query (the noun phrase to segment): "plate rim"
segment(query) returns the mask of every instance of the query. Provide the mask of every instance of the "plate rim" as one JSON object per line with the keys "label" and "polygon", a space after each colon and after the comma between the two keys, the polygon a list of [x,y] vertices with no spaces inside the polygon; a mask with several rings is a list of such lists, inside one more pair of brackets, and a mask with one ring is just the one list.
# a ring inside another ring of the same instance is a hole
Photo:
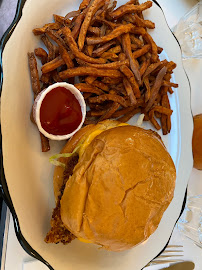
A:
{"label": "plate rim", "polygon": [[[54,270],[50,264],[35,250],[31,246],[28,242],[24,237],[20,228],[19,221],[8,189],[7,182],[5,177],[3,164],[2,141],[2,133],[0,129],[0,160],[1,158],[0,165],[0,192],[13,217],[15,232],[18,240],[22,247],[29,255],[45,264],[50,270]],[[10,38],[22,16],[22,11],[25,4],[26,0],[18,0],[15,16],[12,22],[2,37],[0,41],[0,96],[2,92],[3,80],[3,71],[2,54],[7,42]],[[184,198],[179,216],[176,221],[171,232],[168,240],[164,247],[150,262],[157,257],[164,251],[168,244],[173,232],[175,225],[180,217],[185,207],[187,196],[187,186],[186,186]],[[168,24],[163,10],[160,5],[156,0],[151,1],[158,6],[161,10],[164,16],[165,21],[169,30],[172,34],[176,41],[179,47],[181,52],[182,52],[179,42],[171,30]],[[190,91],[191,93],[191,87],[189,79],[183,66],[183,70],[186,76]],[[193,117],[191,107],[191,95],[190,98],[190,111]]]}

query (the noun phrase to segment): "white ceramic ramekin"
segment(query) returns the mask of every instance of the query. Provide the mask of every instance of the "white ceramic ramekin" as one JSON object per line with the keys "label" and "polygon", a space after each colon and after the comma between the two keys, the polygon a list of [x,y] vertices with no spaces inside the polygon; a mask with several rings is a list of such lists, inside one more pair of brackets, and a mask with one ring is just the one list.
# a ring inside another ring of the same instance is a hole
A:
{"label": "white ceramic ramekin", "polygon": [[[76,87],[71,84],[70,84],[63,82],[59,82],[52,85],[40,92],[38,96],[36,97],[33,108],[33,115],[38,128],[41,133],[48,138],[52,140],[64,140],[68,139],[74,135],[82,126],[84,122],[86,114],[86,106],[85,101],[82,94],[81,93]],[[42,102],[45,97],[49,92],[58,87],[63,87],[65,88],[73,94],[78,101],[81,107],[82,117],[81,123],[79,125],[73,132],[68,134],[62,135],[55,135],[51,134],[44,130],[41,124],[40,117],[40,110]]]}

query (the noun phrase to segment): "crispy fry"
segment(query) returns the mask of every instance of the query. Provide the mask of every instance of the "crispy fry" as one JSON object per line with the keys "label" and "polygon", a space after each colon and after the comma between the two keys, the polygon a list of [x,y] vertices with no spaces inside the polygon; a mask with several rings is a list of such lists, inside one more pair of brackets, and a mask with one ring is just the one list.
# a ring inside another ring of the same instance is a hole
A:
{"label": "crispy fry", "polygon": [[53,40],[61,47],[64,47],[65,49],[66,46],[64,41],[58,33],[50,29],[46,29],[46,34]]}
{"label": "crispy fry", "polygon": [[86,50],[88,54],[88,56],[92,57],[93,49],[94,49],[94,45],[87,45],[86,48]]}
{"label": "crispy fry", "polygon": [[142,111],[141,110],[140,108],[135,108],[134,110],[130,111],[123,116],[119,118],[118,117],[118,121],[125,122],[129,121],[134,115]]}
{"label": "crispy fry", "polygon": [[156,118],[161,118],[161,113],[157,112],[159,111],[154,111],[154,114]]}
{"label": "crispy fry", "polygon": [[69,20],[66,19],[62,16],[55,14],[53,14],[53,15],[55,22],[57,22],[61,24],[62,25],[67,25],[71,23],[71,20],[67,19]]}
{"label": "crispy fry", "polygon": [[95,19],[94,18],[98,16],[102,18],[106,18],[105,17],[110,1],[112,0],[106,0],[103,2],[105,2],[103,6],[97,11],[93,17],[92,21],[91,22]]}
{"label": "crispy fry", "polygon": [[123,65],[129,66],[129,62],[127,58],[126,60],[122,61],[116,61],[111,63],[103,64],[95,64],[85,63],[85,65],[86,65],[100,69],[118,69]]}
{"label": "crispy fry", "polygon": [[131,69],[133,72],[136,78],[139,85],[141,84],[141,78],[140,73],[138,68],[138,64],[137,60],[134,59],[132,54],[131,45],[130,37],[129,33],[122,35],[123,48],[125,53],[129,60]]}
{"label": "crispy fry", "polygon": [[116,61],[118,59],[118,55],[114,53],[106,52],[105,52],[100,56],[104,59],[107,59],[111,61]]}
{"label": "crispy fry", "polygon": [[169,116],[167,116],[167,128],[169,134],[171,130],[171,117]]}
{"label": "crispy fry", "polygon": [[129,106],[129,107],[118,110],[117,111],[113,113],[112,118],[117,118],[124,115],[125,114],[129,112],[130,112],[136,108],[136,106]]}
{"label": "crispy fry", "polygon": [[124,77],[123,82],[124,86],[127,93],[130,101],[131,103],[131,105],[135,105],[137,102],[136,98],[133,91],[132,87],[129,81],[125,78]]}
{"label": "crispy fry", "polygon": [[172,73],[173,69],[175,69],[177,65],[175,65],[177,64],[172,61],[171,61],[167,63],[167,68],[169,73]]}
{"label": "crispy fry", "polygon": [[97,110],[91,110],[87,111],[86,116],[87,114],[87,118],[89,116],[94,117],[101,116],[105,114],[108,110],[106,109],[104,110],[95,111]]}
{"label": "crispy fry", "polygon": [[92,103],[101,103],[108,100],[108,101],[112,101],[117,102],[124,107],[127,107],[128,105],[127,101],[122,97],[117,95],[108,94],[104,94],[99,96],[94,97],[90,97],[89,100]]}
{"label": "crispy fry", "polygon": [[50,61],[54,59],[55,57],[55,51],[54,46],[46,35],[45,35],[41,37],[41,39],[44,44],[48,50],[48,61]]}
{"label": "crispy fry", "polygon": [[157,67],[161,65],[161,62],[156,62],[158,63],[154,63],[150,65],[149,66],[145,72],[143,78],[144,78],[154,71]]}
{"label": "crispy fry", "polygon": [[141,78],[143,76],[148,67],[150,63],[150,59],[147,59],[147,60],[143,62],[139,70],[140,72]]}
{"label": "crispy fry", "polygon": [[94,21],[104,23],[104,25],[109,26],[112,30],[121,25],[122,24],[115,23],[100,17],[101,16],[98,16],[94,18]]}
{"label": "crispy fry", "polygon": [[102,0],[94,0],[94,1],[89,8],[87,12],[84,20],[82,24],[78,39],[78,46],[81,51],[84,45],[86,35],[88,28],[89,27],[93,16],[99,8],[100,8],[104,5],[104,1]]}
{"label": "crispy fry", "polygon": [[131,43],[132,43],[136,45],[137,45],[138,48],[142,48],[143,44],[141,40],[137,38],[132,34],[130,34]]}
{"label": "crispy fry", "polygon": [[161,127],[157,121],[154,116],[154,112],[152,109],[149,113],[149,118],[154,127],[158,130],[162,129],[161,128]]}
{"label": "crispy fry", "polygon": [[148,113],[144,113],[144,117],[143,121],[149,121],[150,120],[149,117]]}
{"label": "crispy fry", "polygon": [[91,110],[95,110],[98,111],[103,110],[103,111],[108,109],[112,106],[110,105],[114,102],[109,101],[109,102],[104,103],[106,104],[101,104],[91,103],[89,102],[88,104]]}
{"label": "crispy fry", "polygon": [[46,51],[42,48],[36,48],[34,51],[35,55],[41,59],[42,65],[46,63],[48,59],[48,55]]}
{"label": "crispy fry", "polygon": [[137,0],[129,0],[126,4],[126,5],[135,4],[135,5],[139,4],[139,1]]}
{"label": "crispy fry", "polygon": [[105,36],[107,28],[107,27],[104,23],[100,28],[100,37]]}
{"label": "crispy fry", "polygon": [[163,50],[164,49],[158,46],[157,47],[158,54],[162,54],[161,53]]}
{"label": "crispy fry", "polygon": [[76,43],[73,37],[72,36],[71,31],[68,27],[64,27],[66,28],[63,28],[63,33],[70,48],[73,54],[80,59],[87,62],[93,63],[97,63],[102,64],[106,62],[106,60],[104,59],[99,58],[97,59],[90,57],[79,51]]}
{"label": "crispy fry", "polygon": [[147,42],[148,43],[151,45],[152,54],[151,59],[151,61],[155,63],[156,61],[157,63],[158,57],[158,49],[156,43],[154,42],[152,37],[146,32],[145,33],[143,37]]}
{"label": "crispy fry", "polygon": [[121,95],[127,96],[127,93],[124,87],[123,82],[119,82],[121,83],[115,85],[111,85],[111,89],[115,89],[116,93],[119,93]]}
{"label": "crispy fry", "polygon": [[41,35],[45,33],[47,28],[54,30],[59,30],[61,26],[61,24],[57,22],[53,23],[46,24],[42,27],[41,28],[37,28],[33,29],[34,36],[35,35]]}
{"label": "crispy fry", "polygon": [[134,93],[137,98],[140,98],[141,94],[139,88],[139,87],[131,70],[125,65],[124,65],[120,67],[121,72],[127,77],[130,82]]}
{"label": "crispy fry", "polygon": [[92,56],[95,57],[99,57],[101,56],[103,52],[107,51],[110,47],[116,43],[115,41],[111,41],[107,43],[93,51]]}
{"label": "crispy fry", "polygon": [[80,13],[80,10],[76,10],[78,11],[72,11],[66,14],[65,19],[65,20],[69,19],[73,17],[77,17]]}
{"label": "crispy fry", "polygon": [[112,85],[120,83],[122,79],[121,77],[119,78],[114,78],[106,77],[102,79],[102,82],[107,84],[111,84]]}
{"label": "crispy fry", "polygon": [[82,92],[93,93],[98,95],[102,95],[103,93],[103,91],[96,87],[88,84],[82,83],[77,83],[79,84],[75,84],[75,86],[78,90]]}
{"label": "crispy fry", "polygon": [[178,88],[178,84],[167,81],[164,80],[162,84],[162,86],[172,87],[177,88]]}
{"label": "crispy fry", "polygon": [[170,116],[171,115],[173,111],[169,108],[161,106],[154,106],[151,110],[151,111],[158,112],[162,114],[164,114]]}
{"label": "crispy fry", "polygon": [[145,35],[146,31],[143,27],[138,27],[134,26],[131,30],[131,34],[132,33],[136,35],[141,35],[141,36]]}
{"label": "crispy fry", "polygon": [[133,53],[133,58],[135,58],[135,59],[143,55],[149,51],[151,47],[148,43],[147,45],[144,45],[141,49],[137,50],[134,52]]}
{"label": "crispy fry", "polygon": [[149,81],[148,76],[144,78],[143,81],[146,88],[145,98],[145,102],[148,102],[150,98],[151,92],[150,85]]}
{"label": "crispy fry", "polygon": [[127,58],[126,60],[126,56],[125,53],[121,52],[119,55],[119,61],[125,61],[125,59],[128,63],[129,62]]}
{"label": "crispy fry", "polygon": [[134,21],[137,25],[137,26],[141,27],[145,27],[150,29],[154,29],[155,28],[155,24],[152,22],[148,20],[145,20],[141,18],[136,14],[134,14]]}
{"label": "crispy fry", "polygon": [[42,133],[40,133],[41,143],[41,148],[42,152],[48,152],[50,150],[49,139],[45,137]]}
{"label": "crispy fry", "polygon": [[167,123],[167,116],[162,114],[160,119],[161,123],[161,126],[163,135],[164,135],[168,134]]}
{"label": "crispy fry", "polygon": [[168,87],[168,91],[170,94],[174,94],[172,93],[174,92],[171,87]]}
{"label": "crispy fry", "polygon": [[62,46],[59,47],[60,54],[61,56],[68,68],[73,68],[74,66],[74,64],[67,50]]}
{"label": "crispy fry", "polygon": [[83,93],[83,96],[86,101],[92,94],[93,93],[89,93],[85,92],[87,93]]}
{"label": "crispy fry", "polygon": [[100,81],[96,80],[94,81],[93,81],[92,85],[103,90],[103,91],[108,92],[109,90],[109,86]]}
{"label": "crispy fry", "polygon": [[101,33],[100,28],[96,27],[89,26],[88,28],[88,32],[89,32],[97,36],[100,36],[100,31]]}
{"label": "crispy fry", "polygon": [[121,52],[122,49],[120,45],[118,45],[108,50],[107,52],[111,53],[115,53],[116,54],[120,52]]}
{"label": "crispy fry", "polygon": [[110,108],[103,114],[102,115],[98,120],[98,122],[111,118],[111,117],[113,114],[114,113],[119,109],[120,105],[118,102],[114,102]]}
{"label": "crispy fry", "polygon": [[91,84],[95,81],[97,77],[91,76],[89,76],[85,78],[85,81],[90,84]]}
{"label": "crispy fry", "polygon": [[65,64],[64,60],[59,56],[58,57],[51,61],[45,64],[41,67],[42,73],[47,73],[56,69],[61,66]]}
{"label": "crispy fry", "polygon": [[33,113],[33,106],[32,104],[32,109],[30,113],[30,119],[32,123],[36,125],[36,124]]}
{"label": "crispy fry", "polygon": [[86,117],[84,123],[86,125],[97,124],[97,119],[94,117]]}
{"label": "crispy fry", "polygon": [[138,48],[139,47],[135,44],[132,44],[131,42],[131,49],[132,51],[136,51]]}
{"label": "crispy fry", "polygon": [[127,33],[131,31],[134,26],[131,24],[126,24],[128,25],[123,25],[119,26],[116,28],[109,34],[105,36],[101,37],[88,37],[86,38],[87,42],[87,44],[98,44],[107,42],[120,36],[125,33]]}
{"label": "crispy fry", "polygon": [[75,40],[76,40],[76,39],[78,36],[81,26],[82,23],[85,16],[84,12],[80,14],[79,14],[74,23],[74,26],[72,30],[72,35]]}
{"label": "crispy fry", "polygon": [[129,13],[130,14],[126,14],[122,17],[122,21],[123,19],[126,23],[127,22],[134,24],[135,22],[134,15]]}
{"label": "crispy fry", "polygon": [[149,59],[149,61],[151,57],[151,53],[149,52],[146,53],[146,54],[141,57],[144,58],[145,56],[144,62],[145,60],[145,59]]}
{"label": "crispy fry", "polygon": [[90,76],[103,77],[118,78],[122,77],[122,75],[118,70],[114,70],[110,69],[106,71],[105,69],[98,69],[91,67],[75,67],[77,68],[68,69],[59,73],[59,76],[64,80],[71,77],[79,76],[83,76],[85,75]]}
{"label": "crispy fry", "polygon": [[36,59],[33,52],[29,53],[28,54],[28,59],[30,71],[32,87],[33,92],[36,97],[40,92],[41,91],[39,77],[38,72]]}
{"label": "crispy fry", "polygon": [[110,8],[109,6],[107,12],[109,13],[115,9],[117,4],[117,2],[118,1],[114,0],[111,4]]}
{"label": "crispy fry", "polygon": [[[60,78],[58,73],[57,70],[55,70],[51,72],[53,80],[55,81],[53,82],[62,82],[61,78]],[[68,82],[70,83],[69,80]],[[74,82],[73,81],[73,83],[74,83]]]}
{"label": "crispy fry", "polygon": [[129,13],[133,13],[137,12],[142,11],[151,7],[152,6],[152,2],[150,1],[148,1],[140,5],[132,5],[134,4],[125,5],[121,6],[115,10],[113,12],[109,13],[110,17],[114,19],[117,19],[121,17],[125,14]]}
{"label": "crispy fry", "polygon": [[[36,59],[34,55],[34,53],[28,53],[28,59],[30,71],[32,85],[32,89],[36,98],[37,94],[38,95],[41,90],[40,85],[38,72]],[[41,142],[41,146],[42,152],[46,152],[50,150],[49,141],[44,135],[40,133]],[[33,109],[30,115],[30,117],[33,123],[35,123],[35,121],[33,115]]]}
{"label": "crispy fry", "polygon": [[[170,132],[171,128],[171,122],[170,115],[161,115],[161,123],[163,134],[165,135]],[[170,109],[170,105],[167,93],[167,87],[163,87],[163,94],[161,98],[161,105],[166,108]]]}
{"label": "crispy fry", "polygon": [[91,0],[83,0],[80,5],[79,8],[79,10],[83,10],[84,9],[89,5],[90,1]]}
{"label": "crispy fry", "polygon": [[157,96],[159,91],[162,84],[163,78],[167,71],[167,68],[165,67],[163,67],[159,72],[157,76],[154,84],[151,90],[151,96],[145,109],[145,112],[148,112],[152,106]]}
{"label": "crispy fry", "polygon": [[40,81],[45,84],[50,84],[51,83],[50,79],[51,75],[50,71],[49,73],[42,74],[40,78]]}

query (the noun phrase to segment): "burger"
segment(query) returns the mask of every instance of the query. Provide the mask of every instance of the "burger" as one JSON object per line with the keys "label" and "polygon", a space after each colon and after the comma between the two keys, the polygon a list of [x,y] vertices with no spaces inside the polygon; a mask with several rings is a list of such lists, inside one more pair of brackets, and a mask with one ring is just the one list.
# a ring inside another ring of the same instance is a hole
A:
{"label": "burger", "polygon": [[90,125],[83,128],[76,133],[67,143],[62,150],[59,156],[59,163],[54,172],[54,191],[56,202],[56,207],[53,211],[51,222],[51,228],[45,239],[46,243],[57,243],[61,242],[65,244],[70,242],[76,238],[82,242],[98,244],[105,249],[112,251],[122,251],[131,248],[147,239],[157,228],[165,211],[169,205],[173,197],[175,185],[176,173],[175,166],[160,137],[156,132],[110,120],[106,120],[96,125]]}

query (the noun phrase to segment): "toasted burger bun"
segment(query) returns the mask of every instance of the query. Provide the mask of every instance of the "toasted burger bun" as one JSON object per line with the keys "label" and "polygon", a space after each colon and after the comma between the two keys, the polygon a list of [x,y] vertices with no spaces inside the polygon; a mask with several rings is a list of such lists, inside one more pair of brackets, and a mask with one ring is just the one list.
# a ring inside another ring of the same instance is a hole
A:
{"label": "toasted burger bun", "polygon": [[194,129],[193,133],[192,146],[194,162],[194,168],[201,170],[202,170],[202,114],[201,114],[194,116]]}
{"label": "toasted burger bun", "polygon": [[[61,151],[60,153],[70,153],[74,150],[78,143],[84,135],[90,133],[93,129],[94,125],[89,125],[81,129],[69,140],[68,141]],[[57,199],[60,194],[60,190],[63,183],[63,178],[64,168],[60,166],[56,166],[54,171],[53,182],[55,199],[57,202]],[[70,158],[60,158],[59,161],[65,164],[67,164]]]}
{"label": "toasted burger bun", "polygon": [[[103,129],[103,130],[114,127],[119,125],[120,123],[119,121],[107,120],[106,120],[96,125],[89,125],[84,127],[77,132],[66,144],[63,148],[60,153],[70,153],[76,148],[78,144],[85,140],[92,132],[99,129]],[[60,190],[63,183],[63,178],[64,168],[60,166],[56,166],[54,171],[53,182],[55,201],[57,202],[58,197],[61,193]],[[65,164],[69,163],[70,158],[60,158],[59,161]]]}
{"label": "toasted burger bun", "polygon": [[101,245],[107,250],[116,251],[120,251],[128,249],[147,239],[157,228],[164,212],[172,200],[174,192],[176,173],[174,164],[162,141],[157,133],[134,126],[123,126],[106,130],[92,140],[81,157],[74,169],[73,175],[68,179],[61,201],[61,217],[62,221],[69,231],[73,233],[76,237]]}

